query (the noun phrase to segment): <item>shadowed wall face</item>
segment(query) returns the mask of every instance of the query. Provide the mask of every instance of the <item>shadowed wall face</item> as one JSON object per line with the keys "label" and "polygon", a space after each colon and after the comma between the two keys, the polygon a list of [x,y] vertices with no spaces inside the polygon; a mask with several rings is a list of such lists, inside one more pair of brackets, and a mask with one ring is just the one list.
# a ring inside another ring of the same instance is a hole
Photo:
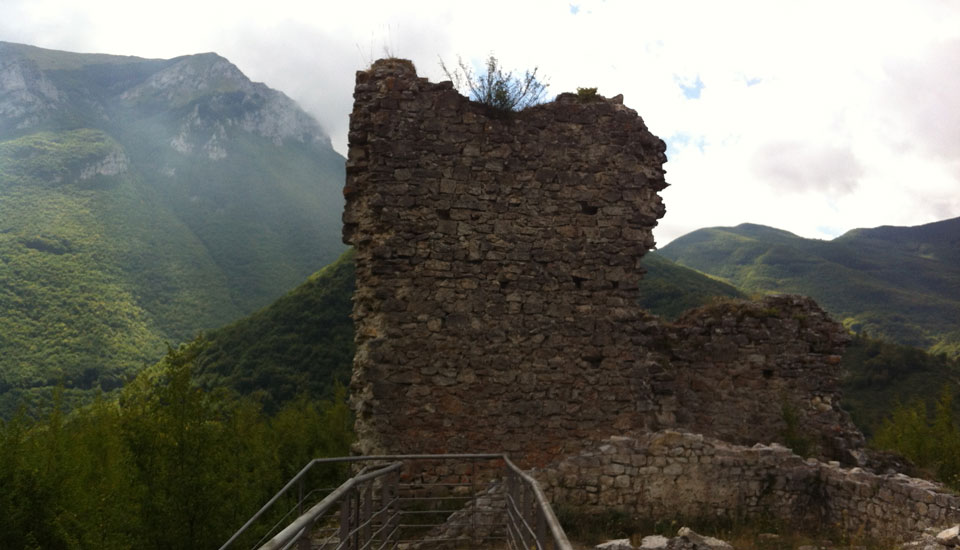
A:
{"label": "shadowed wall face", "polygon": [[508,452],[523,465],[541,465],[577,453],[610,435],[677,427],[745,444],[785,440],[784,409],[795,415],[793,429],[811,440],[811,453],[826,456],[860,445],[863,440],[840,407],[836,365],[846,339],[844,331],[809,299],[779,296],[757,304],[726,304],[692,313],[673,326],[647,314],[636,305],[641,257],[654,245],[652,230],[665,211],[658,192],[664,188],[665,146],[619,98],[581,102],[574,94],[561,94],[556,101],[517,113],[496,113],[459,95],[448,83],[433,84],[418,78],[410,62],[384,59],[357,75],[345,190],[344,241],[355,247],[357,288],[354,300],[357,345],[351,389],[360,453]]}
{"label": "shadowed wall face", "polygon": [[[615,325],[636,318],[635,287],[641,275],[640,258],[654,243],[651,230],[665,211],[657,192],[664,188],[665,143],[648,131],[640,117],[614,99],[580,103],[571,94],[521,113],[495,114],[461,96],[447,83],[433,84],[417,77],[410,64],[400,61],[379,61],[368,71],[358,73],[350,135],[344,241],[357,247],[358,289],[355,306],[359,343],[354,382],[359,434],[368,449],[418,451],[529,450],[534,440],[556,452],[561,432],[576,433],[636,412],[631,404],[642,379],[587,380],[629,342],[614,342]],[[621,406],[605,407],[600,394],[608,392]],[[573,370],[585,371],[578,381],[569,379]]]}

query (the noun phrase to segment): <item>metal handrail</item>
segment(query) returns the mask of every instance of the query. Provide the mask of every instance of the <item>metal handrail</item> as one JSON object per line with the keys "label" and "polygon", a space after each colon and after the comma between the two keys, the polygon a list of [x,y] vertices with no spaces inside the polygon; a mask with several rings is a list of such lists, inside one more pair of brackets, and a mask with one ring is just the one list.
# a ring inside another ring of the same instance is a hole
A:
{"label": "metal handrail", "polygon": [[323,458],[314,458],[306,465],[280,490],[265,504],[236,532],[218,549],[226,550],[248,529],[281,498],[292,488],[315,466],[319,464],[342,463],[369,461],[386,461],[435,459],[441,456],[446,459],[499,459],[505,456],[500,454],[456,454],[444,455],[413,454],[409,455],[379,455]]}
{"label": "metal handrail", "polygon": [[[506,464],[514,474],[521,478],[532,490],[537,502],[539,511],[542,514],[555,545],[555,550],[573,550],[571,543],[562,528],[545,495],[536,480],[524,472],[518,467],[504,454],[503,458]],[[530,528],[529,523],[526,527]]]}
{"label": "metal handrail", "polygon": [[395,462],[387,466],[349,479],[320,502],[312,507],[262,546],[258,550],[275,550],[286,547],[289,543],[297,538],[314,523],[316,519],[328,511],[332,506],[357,485],[364,482],[397,470],[403,466],[403,462]]}
{"label": "metal handrail", "polygon": [[[394,537],[396,530],[405,528],[402,523],[394,523],[398,516],[394,513],[386,522],[376,519],[376,526],[372,522],[385,511],[383,500],[389,492],[380,495],[381,508],[371,516],[370,501],[374,494],[374,485],[365,483],[400,470],[408,460],[502,460],[507,467],[506,492],[503,499],[506,542],[514,547],[559,550],[573,550],[571,545],[537,481],[519,468],[504,454],[483,453],[438,455],[431,454],[381,455],[313,459],[305,466],[219,549],[225,550],[292,488],[300,483],[312,468],[320,464],[361,462],[366,461],[380,464],[365,467],[330,493],[261,546],[263,539],[257,543],[260,550],[285,550],[310,533],[315,523],[336,505],[340,504],[340,545],[346,544],[349,550],[363,550],[375,541],[382,542],[378,550],[398,542]],[[383,492],[390,486],[395,487],[390,506],[403,499],[396,499],[396,473],[391,481],[384,481]],[[450,483],[433,484],[428,486],[473,486],[476,499],[476,480],[472,478],[469,484]],[[475,511],[470,517],[473,533],[477,528]],[[401,515],[418,513],[412,510],[400,511]],[[418,499],[435,500],[439,497],[423,496]],[[432,510],[431,513],[450,512],[454,510]],[[335,531],[327,540],[338,536]],[[295,507],[304,506],[302,500]],[[371,539],[370,528],[375,529]],[[420,539],[424,542],[432,539]]]}

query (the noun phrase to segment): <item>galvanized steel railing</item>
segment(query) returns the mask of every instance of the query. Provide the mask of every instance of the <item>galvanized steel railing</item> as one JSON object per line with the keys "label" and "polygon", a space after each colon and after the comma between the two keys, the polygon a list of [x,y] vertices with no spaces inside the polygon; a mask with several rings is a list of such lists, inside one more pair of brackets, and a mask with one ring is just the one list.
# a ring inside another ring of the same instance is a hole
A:
{"label": "galvanized steel railing", "polygon": [[[401,545],[412,550],[493,547],[520,550],[572,550],[570,544],[537,482],[513,464],[504,454],[464,454],[460,455],[400,455],[314,459],[219,549],[226,550],[263,515],[296,486],[301,499],[293,509],[298,516],[282,529],[277,525],[252,547],[262,550],[389,550]],[[305,511],[303,481],[313,466],[332,462],[350,462],[370,464]]]}
{"label": "galvanized steel railing", "polygon": [[536,480],[521,470],[508,458],[504,457],[507,466],[505,499],[507,541],[511,549],[516,550],[573,550],[545,495]]}

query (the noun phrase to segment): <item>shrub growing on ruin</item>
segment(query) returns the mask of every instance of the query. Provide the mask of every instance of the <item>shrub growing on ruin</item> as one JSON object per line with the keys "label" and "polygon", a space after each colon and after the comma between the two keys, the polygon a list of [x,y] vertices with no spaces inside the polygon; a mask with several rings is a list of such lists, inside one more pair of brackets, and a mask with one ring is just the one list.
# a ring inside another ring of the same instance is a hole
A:
{"label": "shrub growing on ruin", "polygon": [[513,71],[504,72],[497,58],[491,54],[486,61],[486,73],[478,75],[474,74],[473,69],[458,57],[458,66],[451,71],[441,59],[440,64],[446,76],[458,90],[468,94],[471,99],[502,111],[518,111],[543,102],[548,85],[537,78],[537,66],[531,71],[527,70],[522,77],[515,76]]}
{"label": "shrub growing on ruin", "polygon": [[581,103],[585,103],[597,100],[599,96],[598,96],[596,87],[577,87],[577,95],[578,99]]}

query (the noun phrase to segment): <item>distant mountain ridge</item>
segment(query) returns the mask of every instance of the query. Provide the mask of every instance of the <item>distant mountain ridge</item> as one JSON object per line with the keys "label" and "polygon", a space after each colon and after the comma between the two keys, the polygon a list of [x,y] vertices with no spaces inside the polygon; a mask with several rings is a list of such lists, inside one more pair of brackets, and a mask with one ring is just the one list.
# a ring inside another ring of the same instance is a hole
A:
{"label": "distant mountain ridge", "polygon": [[281,92],[251,81],[233,64],[215,53],[188,55],[167,60],[97,54],[77,54],[0,41],[0,136],[41,129],[108,123],[118,113],[155,115],[173,111],[184,122],[180,129],[189,134],[191,129],[214,130],[209,138],[222,137],[228,126],[236,125],[246,131],[272,140],[279,146],[286,139],[330,145],[330,139],[315,120]]}
{"label": "distant mountain ridge", "polygon": [[851,329],[887,338],[898,343],[953,355],[960,353],[960,217],[914,227],[883,227],[853,230],[831,241],[802,238],[782,230],[752,224],[701,229],[679,238],[661,249],[661,254],[677,263],[720,278],[748,292],[789,292],[809,295]]}
{"label": "distant mountain ridge", "polygon": [[330,139],[317,122],[282,93],[248,79],[234,64],[212,52],[163,60],[99,54],[77,54],[0,41],[0,406],[25,392],[59,383],[78,390],[113,387],[161,355],[165,344],[192,338],[198,330],[218,327],[266,305],[339,256],[344,159],[331,148]]}

